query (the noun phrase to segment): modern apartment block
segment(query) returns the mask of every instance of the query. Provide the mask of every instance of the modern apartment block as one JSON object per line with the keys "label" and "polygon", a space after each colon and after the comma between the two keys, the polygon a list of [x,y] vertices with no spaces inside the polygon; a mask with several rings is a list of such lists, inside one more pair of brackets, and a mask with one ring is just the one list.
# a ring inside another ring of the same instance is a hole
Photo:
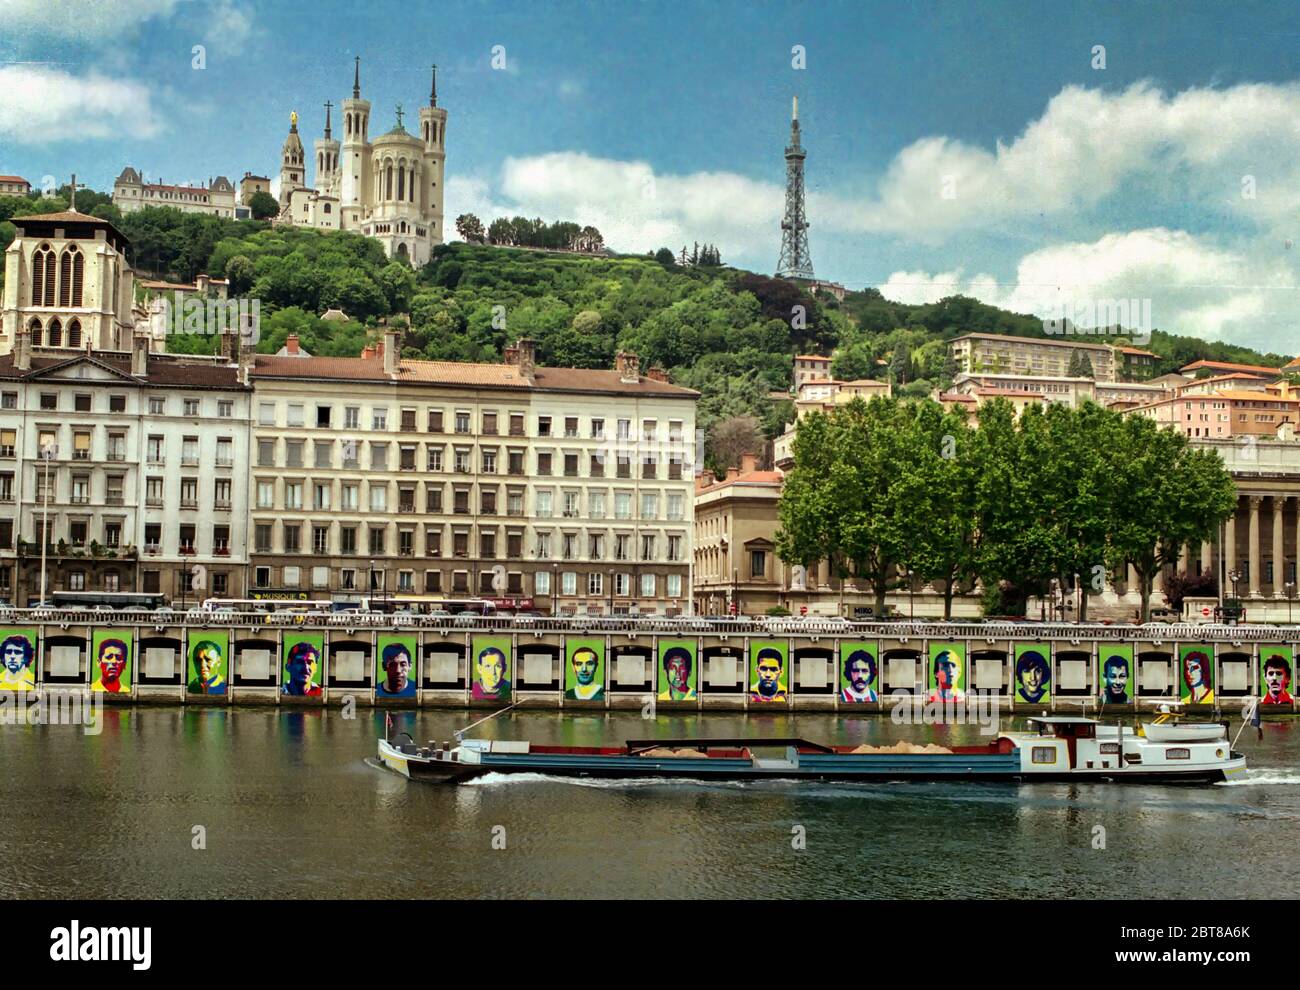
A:
{"label": "modern apartment block", "polygon": [[1115,348],[1105,344],[981,333],[972,333],[957,337],[949,342],[949,353],[961,370],[970,373],[989,373],[1062,377],[1068,375],[1071,359],[1075,353],[1083,353],[1091,362],[1096,382],[1108,382],[1117,380]]}
{"label": "modern apartment block", "polygon": [[533,342],[522,339],[499,365],[400,360],[398,333],[389,331],[382,346],[357,358],[257,356],[251,375],[254,393],[251,487],[251,589],[258,594],[305,594],[314,598],[382,593],[394,597],[489,597],[505,605],[568,614],[684,612],[689,603],[696,392],[669,384],[659,373],[641,375],[635,355],[621,355],[614,371],[536,367]]}

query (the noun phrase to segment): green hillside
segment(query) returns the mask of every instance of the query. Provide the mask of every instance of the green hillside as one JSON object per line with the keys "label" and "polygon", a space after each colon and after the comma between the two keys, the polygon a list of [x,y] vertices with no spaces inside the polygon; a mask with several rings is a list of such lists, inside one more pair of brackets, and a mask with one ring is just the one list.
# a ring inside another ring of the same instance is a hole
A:
{"label": "green hillside", "polygon": [[[656,257],[583,255],[460,243],[437,247],[432,261],[419,272],[386,259],[378,243],[347,232],[329,233],[149,209],[122,216],[101,194],[78,192],[78,204],[118,224],[132,243],[132,262],[141,273],[190,282],[199,271],[231,279],[232,292],[261,300],[263,351],[276,351],[293,332],[312,354],[357,355],[382,320],[404,327],[406,356],[495,362],[505,346],[524,335],[536,339],[542,364],[610,368],[619,348],[640,354],[643,367],[661,366],[675,382],[700,390],[699,427],[708,430],[722,420],[750,416],[769,438],[793,417],[791,403],[772,399],[772,392],[789,392],[794,354],[834,352],[833,374],[842,379],[891,377],[901,395],[925,394],[952,381],[946,341],[963,333],[979,331],[1045,337],[1041,320],[957,296],[933,304],[909,305],[886,300],[876,289],[848,293],[843,302],[810,296],[792,283],[723,266],[683,267],[669,261],[665,250]],[[1156,332],[1147,347],[1161,357],[1157,375],[1199,358],[1278,366],[1292,357]],[[67,207],[58,196],[42,200],[0,199],[0,221],[19,214]],[[178,337],[170,345],[176,350],[212,352],[214,339]],[[346,311],[351,323],[322,322],[318,315],[331,306]],[[13,237],[13,225],[0,222],[0,249]]]}

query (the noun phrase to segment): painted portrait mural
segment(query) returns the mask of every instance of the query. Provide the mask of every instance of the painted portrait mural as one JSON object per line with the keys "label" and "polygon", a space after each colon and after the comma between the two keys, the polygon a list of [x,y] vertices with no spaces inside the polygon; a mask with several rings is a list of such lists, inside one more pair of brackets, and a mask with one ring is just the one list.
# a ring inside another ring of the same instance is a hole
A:
{"label": "painted portrait mural", "polygon": [[602,639],[567,639],[566,644],[565,689],[565,700],[582,701],[604,701],[605,661],[605,645]]}
{"label": "painted portrait mural", "polygon": [[1103,643],[1099,648],[1098,659],[1100,678],[1099,704],[1103,706],[1110,704],[1130,704],[1132,699],[1131,687],[1133,664],[1133,647],[1129,644],[1115,644]]}
{"label": "painted portrait mural", "polygon": [[472,638],[471,657],[472,699],[480,700],[510,701],[512,688],[510,677],[512,651],[511,640],[509,636],[476,636]]}
{"label": "painted portrait mural", "polygon": [[29,628],[0,628],[0,659],[2,663],[0,670],[0,691],[21,691],[34,689],[36,677],[37,637],[36,630]]}
{"label": "painted portrait mural", "polygon": [[107,630],[93,632],[91,658],[92,691],[116,694],[129,694],[131,690],[133,643],[131,630]]}
{"label": "painted portrait mural", "polygon": [[1214,700],[1214,646],[1206,644],[1183,646],[1179,647],[1179,698],[1190,704],[1212,704]]}
{"label": "painted portrait mural", "polygon": [[1268,644],[1260,646],[1260,680],[1261,704],[1278,705],[1292,705],[1294,700],[1290,687],[1294,668],[1294,655],[1293,648],[1287,645],[1277,645]]}
{"label": "painted portrait mural", "polygon": [[189,641],[187,664],[187,693],[199,695],[225,696],[229,689],[229,636],[226,630],[204,630],[192,635]]}
{"label": "painted portrait mural", "polygon": [[775,640],[765,641],[757,640],[750,643],[749,699],[751,703],[785,702],[788,698],[788,642]]}
{"label": "painted portrait mural", "polygon": [[697,699],[698,670],[696,641],[691,640],[660,640],[658,646],[658,688],[657,701],[692,701]]}
{"label": "painted portrait mural", "polygon": [[839,700],[844,703],[878,702],[879,651],[877,642],[840,642],[840,683]]}
{"label": "painted portrait mural", "polygon": [[1051,691],[1051,644],[1042,644],[1017,644],[1014,649],[1014,699],[1015,703],[1038,704],[1045,704],[1050,701]]}
{"label": "painted portrait mural", "polygon": [[281,694],[288,696],[319,697],[323,691],[323,634],[286,633],[282,643]]}
{"label": "painted portrait mural", "polygon": [[411,698],[416,696],[417,682],[416,659],[417,653],[416,637],[412,635],[403,636],[381,635],[378,639],[375,676],[377,698]]}
{"label": "painted portrait mural", "polygon": [[949,643],[929,643],[929,690],[928,701],[934,702],[963,701],[966,679],[965,644]]}

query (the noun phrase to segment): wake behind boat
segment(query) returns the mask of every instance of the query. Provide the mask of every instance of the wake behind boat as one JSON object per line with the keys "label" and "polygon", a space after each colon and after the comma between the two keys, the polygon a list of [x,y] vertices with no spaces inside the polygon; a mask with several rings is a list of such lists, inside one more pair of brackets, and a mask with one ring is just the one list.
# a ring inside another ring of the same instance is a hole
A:
{"label": "wake behind boat", "polygon": [[1085,717],[1045,717],[1028,719],[1035,732],[1004,732],[987,745],[946,747],[900,743],[890,746],[829,746],[799,738],[696,738],[629,740],[616,747],[577,747],[478,739],[418,747],[406,733],[378,740],[378,755],[384,766],[412,779],[458,784],[489,773],[526,773],[571,777],[640,779],[871,781],[915,780],[1160,782],[1213,783],[1246,773],[1245,757],[1231,749],[1224,725],[1212,725],[1214,738],[1159,740]]}

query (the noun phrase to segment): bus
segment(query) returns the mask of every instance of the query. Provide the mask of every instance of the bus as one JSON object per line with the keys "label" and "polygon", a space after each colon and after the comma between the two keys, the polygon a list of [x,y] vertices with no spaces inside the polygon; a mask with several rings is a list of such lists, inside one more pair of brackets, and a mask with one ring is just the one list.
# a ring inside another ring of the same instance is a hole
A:
{"label": "bus", "polygon": [[[56,609],[105,609],[120,610],[129,609],[153,611],[168,605],[168,601],[165,595],[157,593],[117,592],[98,591],[53,591],[46,605]],[[29,609],[42,605],[39,598],[31,598],[28,603]]]}
{"label": "bus", "polygon": [[334,611],[353,611],[389,614],[396,612],[407,612],[426,615],[441,612],[454,615],[470,612],[485,616],[494,616],[498,610],[492,600],[480,598],[450,598],[435,596],[431,597],[379,595],[370,596],[363,595],[345,598],[336,598],[332,605]]}
{"label": "bus", "polygon": [[333,603],[323,600],[264,598],[236,599],[232,598],[210,598],[204,600],[200,607],[203,612],[213,612],[221,610],[228,610],[240,613],[265,612],[280,612],[285,611],[302,613],[313,612],[329,612]]}

